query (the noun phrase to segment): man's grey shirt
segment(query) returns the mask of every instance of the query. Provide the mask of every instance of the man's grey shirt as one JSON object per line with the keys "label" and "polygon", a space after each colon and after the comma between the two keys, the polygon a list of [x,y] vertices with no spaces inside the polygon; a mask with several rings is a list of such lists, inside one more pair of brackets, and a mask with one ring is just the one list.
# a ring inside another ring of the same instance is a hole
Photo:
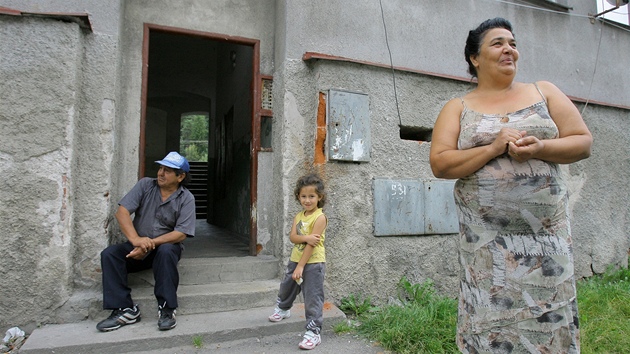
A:
{"label": "man's grey shirt", "polygon": [[195,213],[195,200],[193,195],[187,188],[180,186],[167,200],[163,202],[158,184],[156,178],[145,177],[138,181],[134,187],[122,198],[118,204],[126,208],[130,214],[134,214],[133,224],[139,236],[146,236],[152,238],[157,237],[175,230],[192,237],[195,233],[196,214]]}

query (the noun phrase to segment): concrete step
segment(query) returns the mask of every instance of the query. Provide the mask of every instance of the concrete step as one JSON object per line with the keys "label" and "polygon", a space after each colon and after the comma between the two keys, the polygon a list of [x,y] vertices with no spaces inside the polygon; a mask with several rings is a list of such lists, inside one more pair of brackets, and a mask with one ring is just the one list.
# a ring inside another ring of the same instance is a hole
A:
{"label": "concrete step", "polygon": [[[272,256],[264,255],[260,255],[255,257],[227,257],[205,258],[182,258],[178,265],[180,276],[180,285],[194,285],[216,283],[251,282],[249,281],[280,279],[279,271],[280,267],[278,259]],[[131,288],[140,287],[153,287],[154,281],[152,270],[148,270],[137,273],[133,273],[129,275],[129,284]]]}
{"label": "concrete step", "polygon": [[[247,309],[253,307],[266,306],[274,303],[279,289],[280,280],[263,280],[258,281],[231,283],[218,283],[195,285],[180,285],[177,293],[179,305],[178,313],[184,315],[216,312]],[[157,302],[153,293],[153,287],[140,287],[132,289],[132,295],[134,303],[138,304],[143,313],[157,313]],[[90,304],[89,318],[94,319],[108,316],[111,311],[102,310],[102,299],[96,299]]]}
{"label": "concrete step", "polygon": [[[158,331],[157,326],[157,314],[144,311],[141,322],[123,327],[115,331],[103,333],[95,329],[97,321],[91,320],[68,324],[47,325],[37,329],[29,336],[19,352],[21,354],[53,353],[57,354],[72,353],[129,353],[186,346],[190,346],[195,338],[200,338],[206,348],[212,344],[249,338],[269,336],[294,331],[302,331],[305,325],[304,304],[296,304],[291,311],[292,317],[276,323],[268,322],[267,317],[273,312],[273,306],[260,307],[241,310],[203,314],[185,315],[177,314],[178,326],[170,331]],[[345,319],[345,315],[334,304],[326,302],[324,306],[324,330],[329,331],[333,325]]]}
{"label": "concrete step", "polygon": [[[280,283],[278,271],[279,267],[278,260],[272,256],[262,255],[255,257],[182,258],[178,265],[180,276],[180,283],[177,294],[179,304],[178,313],[183,315],[236,310],[269,305],[275,301]],[[157,303],[153,293],[154,285],[153,271],[149,269],[141,272],[129,274],[129,285],[132,290],[133,301],[139,305],[143,313],[157,313]],[[110,311],[103,311],[102,296],[89,301],[88,318],[93,319],[107,317]]]}

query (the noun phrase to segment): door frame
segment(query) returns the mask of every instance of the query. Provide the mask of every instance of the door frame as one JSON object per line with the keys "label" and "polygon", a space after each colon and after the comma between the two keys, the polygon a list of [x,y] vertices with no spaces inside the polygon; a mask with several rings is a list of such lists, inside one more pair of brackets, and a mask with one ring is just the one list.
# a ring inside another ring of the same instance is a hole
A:
{"label": "door frame", "polygon": [[262,105],[261,90],[262,82],[259,68],[260,56],[260,40],[209,32],[199,31],[148,23],[144,23],[143,29],[142,62],[141,105],[139,148],[139,159],[138,178],[144,177],[145,168],[144,164],[145,156],[145,136],[148,86],[149,40],[151,31],[194,36],[202,38],[252,47],[253,51],[251,67],[252,67],[251,98],[252,105],[251,109],[252,115],[251,119],[252,125],[252,139],[250,145],[250,155],[251,159],[250,168],[250,218],[249,253],[252,257],[257,255],[257,187],[258,165],[258,153],[261,149],[260,144],[260,125]]}

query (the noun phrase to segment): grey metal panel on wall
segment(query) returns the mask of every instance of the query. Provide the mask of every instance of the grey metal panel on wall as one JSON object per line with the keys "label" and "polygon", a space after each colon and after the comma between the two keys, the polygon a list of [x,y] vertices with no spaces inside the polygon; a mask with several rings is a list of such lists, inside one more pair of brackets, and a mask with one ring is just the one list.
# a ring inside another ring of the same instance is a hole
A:
{"label": "grey metal panel on wall", "polygon": [[349,161],[358,162],[366,162],[370,160],[371,137],[370,132],[369,101],[369,97],[365,94],[331,89],[328,91],[327,108],[327,136],[328,145],[327,154],[329,160]]}
{"label": "grey metal panel on wall", "polygon": [[433,180],[431,181],[424,181],[425,215],[425,233],[430,234],[448,234],[457,233],[459,229],[458,217],[453,194],[454,180]]}
{"label": "grey metal panel on wall", "polygon": [[415,180],[400,180],[380,178],[375,178],[373,182],[374,212],[374,236],[392,236],[440,234],[453,234],[458,232],[458,222],[453,195],[454,181],[436,180],[427,181]]}
{"label": "grey metal panel on wall", "polygon": [[381,179],[374,179],[373,185],[374,193],[374,234],[377,236],[400,235],[414,235],[423,234],[425,229],[424,220],[424,188],[422,182],[418,180],[403,180]]}

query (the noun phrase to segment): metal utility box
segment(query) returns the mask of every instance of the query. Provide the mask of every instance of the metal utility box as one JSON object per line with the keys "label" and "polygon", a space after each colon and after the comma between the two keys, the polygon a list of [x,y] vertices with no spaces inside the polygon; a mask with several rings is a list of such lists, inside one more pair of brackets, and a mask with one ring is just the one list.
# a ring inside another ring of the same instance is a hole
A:
{"label": "metal utility box", "polygon": [[328,92],[327,107],[327,141],[328,143],[327,154],[329,160],[333,160],[359,162],[366,162],[370,160],[371,139],[370,134],[369,100],[368,95],[364,94],[330,89]]}
{"label": "metal utility box", "polygon": [[415,235],[440,234],[453,234],[458,232],[458,222],[453,195],[454,181],[434,180],[430,181],[410,180],[374,179],[373,184],[374,208],[374,236]]}

